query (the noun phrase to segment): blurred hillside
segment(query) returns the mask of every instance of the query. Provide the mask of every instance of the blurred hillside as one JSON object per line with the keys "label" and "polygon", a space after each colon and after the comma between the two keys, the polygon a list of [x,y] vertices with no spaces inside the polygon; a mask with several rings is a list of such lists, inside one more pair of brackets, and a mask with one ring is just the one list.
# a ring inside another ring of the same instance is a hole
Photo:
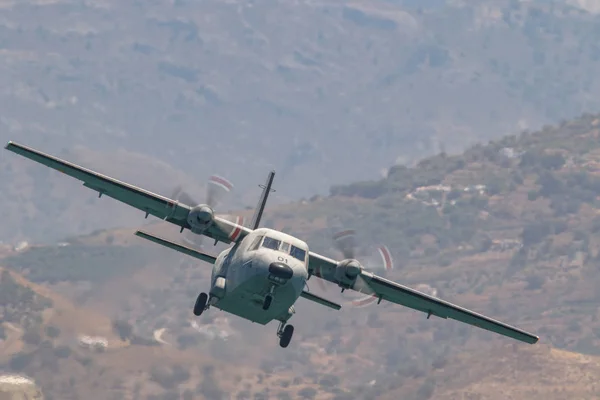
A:
{"label": "blurred hillside", "polygon": [[[595,378],[600,367],[599,253],[600,137],[600,114],[586,114],[568,122],[474,146],[459,155],[440,154],[422,160],[413,168],[395,166],[384,179],[332,187],[330,196],[266,208],[265,224],[307,239],[313,251],[340,258],[332,248],[331,234],[342,228],[357,228],[361,259],[367,261],[377,245],[386,244],[392,252],[395,267],[386,277],[540,335],[540,344],[527,345],[450,320],[427,319],[424,314],[387,303],[363,308],[352,307],[336,287],[311,277],[310,289],[344,305],[338,312],[299,299],[293,322],[296,328],[291,346],[283,350],[277,345],[275,324],[264,327],[213,310],[195,319],[190,312],[196,295],[209,286],[210,266],[134,237],[132,229],[108,230],[73,238],[59,246],[3,247],[0,264],[22,277],[20,282],[48,299],[67,298],[73,312],[86,313],[89,317],[69,318],[53,323],[60,331],[110,337],[107,352],[88,356],[96,369],[77,373],[75,387],[82,393],[101,386],[117,396],[182,396],[187,389],[201,397],[203,379],[218,376],[219,390],[239,398],[322,398],[342,400],[352,398],[401,398],[411,400],[476,398],[597,399],[600,389]],[[17,335],[11,342],[11,358],[4,360],[6,369],[33,377],[46,393],[57,396],[70,390],[63,381],[82,368],[65,366],[61,375],[46,376],[38,358],[23,367],[11,359],[40,353],[48,335],[47,320],[40,318],[51,305],[28,293],[32,316],[11,317],[10,323],[25,332],[23,320],[37,321],[38,342]],[[146,228],[180,240],[177,228],[154,222]],[[154,385],[148,377],[163,375],[174,378],[163,384]],[[126,373],[136,375],[132,381],[113,383]],[[193,370],[185,379],[179,377],[180,365]],[[51,341],[53,348],[64,344],[83,352],[77,345]],[[222,368],[239,368],[239,372],[218,373]],[[23,306],[10,305],[4,309],[22,311]],[[105,205],[96,204],[96,213],[103,214]],[[67,361],[76,365],[81,354]],[[171,369],[156,372],[163,363]],[[222,247],[206,249],[216,254]]]}
{"label": "blurred hillside", "polygon": [[[94,156],[77,149],[72,159],[141,185],[148,182],[168,195],[172,181],[204,183],[207,176],[216,172],[231,178],[244,200],[238,207],[255,204],[256,186],[271,167],[277,169],[279,190],[272,200],[280,202],[326,192],[330,185],[377,178],[381,170],[395,164],[415,161],[443,149],[454,154],[473,143],[600,109],[599,90],[600,46],[599,17],[589,1],[558,1],[478,0],[465,3],[453,1],[268,1],[258,2],[181,0],[146,2],[55,0],[0,1],[0,47],[1,53],[0,140],[16,140],[55,154],[81,146],[101,153]],[[15,176],[13,159],[7,155],[0,159],[1,204],[5,217],[0,232],[4,240],[47,240],[108,227],[135,224],[132,215],[113,210],[96,220],[87,196],[36,168]],[[42,196],[51,189],[54,194],[52,201]]]}

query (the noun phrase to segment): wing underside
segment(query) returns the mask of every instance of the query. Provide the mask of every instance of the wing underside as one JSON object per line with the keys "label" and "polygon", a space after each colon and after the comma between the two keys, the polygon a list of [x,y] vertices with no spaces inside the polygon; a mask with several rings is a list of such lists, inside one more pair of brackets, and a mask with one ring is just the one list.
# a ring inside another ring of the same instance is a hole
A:
{"label": "wing underside", "polygon": [[[191,211],[190,207],[179,202],[107,176],[17,143],[7,142],[6,149],[70,176],[83,182],[84,186],[98,192],[100,196],[105,195],[145,212],[146,216],[151,215],[176,225],[184,229],[192,229],[187,220],[188,215]],[[249,229],[224,219],[215,216],[213,224],[202,234],[211,238],[228,244],[240,240],[249,233]]]}
{"label": "wing underside", "polygon": [[[428,314],[428,317],[432,315],[445,319],[449,318],[521,341],[532,344],[538,341],[539,337],[517,328],[453,304],[391,281],[368,272],[363,271],[362,275],[374,297],[417,310]],[[336,261],[312,252],[309,259],[309,271],[318,277],[333,283],[337,283],[335,276]]]}

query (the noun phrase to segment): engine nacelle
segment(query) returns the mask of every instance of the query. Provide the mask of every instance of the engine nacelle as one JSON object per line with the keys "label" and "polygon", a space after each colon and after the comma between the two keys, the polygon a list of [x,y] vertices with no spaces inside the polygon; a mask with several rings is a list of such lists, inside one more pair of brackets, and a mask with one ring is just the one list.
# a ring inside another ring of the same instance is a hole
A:
{"label": "engine nacelle", "polygon": [[205,230],[210,226],[214,219],[214,213],[212,209],[207,205],[200,205],[193,207],[188,215],[187,220],[191,227],[191,230],[196,233],[201,233]]}
{"label": "engine nacelle", "polygon": [[357,278],[360,274],[363,268],[361,264],[357,260],[351,259],[347,259],[339,262],[336,268],[335,273],[335,277],[337,281],[339,286],[345,289],[349,289],[352,288]]}

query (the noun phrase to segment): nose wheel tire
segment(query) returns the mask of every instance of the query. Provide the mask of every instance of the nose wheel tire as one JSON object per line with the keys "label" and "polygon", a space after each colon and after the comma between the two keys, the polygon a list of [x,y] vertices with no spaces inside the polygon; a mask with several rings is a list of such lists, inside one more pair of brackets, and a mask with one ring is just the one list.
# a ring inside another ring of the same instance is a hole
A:
{"label": "nose wheel tire", "polygon": [[195,303],[194,307],[193,312],[195,316],[200,316],[205,309],[208,301],[208,295],[205,293],[200,293]]}
{"label": "nose wheel tire", "polygon": [[282,332],[281,331],[280,340],[280,347],[285,348],[288,346],[292,338],[294,330],[294,327],[291,325],[286,325]]}
{"label": "nose wheel tire", "polygon": [[268,310],[270,306],[273,299],[274,298],[270,295],[267,295],[264,300],[263,305],[263,310]]}

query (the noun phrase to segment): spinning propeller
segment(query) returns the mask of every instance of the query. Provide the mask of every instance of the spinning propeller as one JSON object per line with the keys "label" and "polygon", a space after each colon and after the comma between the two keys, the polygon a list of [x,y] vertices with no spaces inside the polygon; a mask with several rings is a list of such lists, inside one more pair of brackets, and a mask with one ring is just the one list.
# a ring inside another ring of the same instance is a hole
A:
{"label": "spinning propeller", "polygon": [[[211,212],[218,206],[223,199],[233,188],[233,184],[226,179],[218,175],[214,175],[209,178],[206,191],[206,200],[203,204],[197,201],[179,185],[174,190],[171,198],[192,207],[201,206],[209,206]],[[202,247],[203,235],[196,234],[191,231],[185,231],[184,236],[184,240],[190,244],[199,248]],[[239,225],[244,225],[244,218],[239,216],[219,215],[219,217],[226,219]]]}
{"label": "spinning propeller", "polygon": [[[356,258],[356,235],[354,230],[347,230],[336,233],[333,237],[335,247],[342,253],[344,260],[340,261],[336,275],[341,281],[345,278],[356,277],[352,287],[353,290],[363,294],[358,300],[355,293],[348,303],[355,307],[363,307],[371,304],[378,300],[373,291],[362,276],[362,270],[366,271],[381,274],[393,269],[393,260],[390,252],[387,246],[383,245],[376,247],[380,257],[380,262],[373,258],[366,266],[362,265]],[[319,283],[322,289],[326,290],[326,286],[320,278]],[[316,277],[321,277],[320,270],[315,272]],[[345,291],[342,293],[349,293]]]}

